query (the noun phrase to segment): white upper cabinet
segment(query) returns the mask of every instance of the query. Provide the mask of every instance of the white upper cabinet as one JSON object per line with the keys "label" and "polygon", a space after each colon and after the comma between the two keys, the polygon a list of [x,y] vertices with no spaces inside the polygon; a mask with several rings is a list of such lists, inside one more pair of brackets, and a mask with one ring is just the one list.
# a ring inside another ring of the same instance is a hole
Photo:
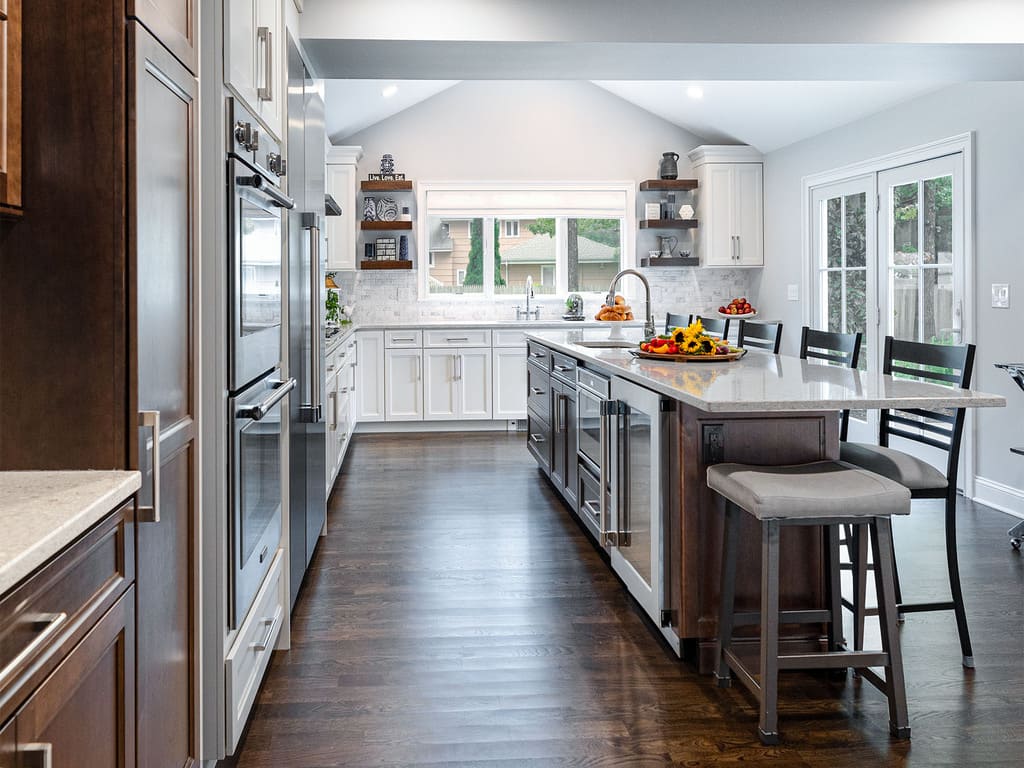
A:
{"label": "white upper cabinet", "polygon": [[251,111],[261,117],[267,129],[280,141],[283,137],[285,93],[285,50],[283,12],[283,0],[228,0],[225,4],[225,81],[236,97],[244,101]]}
{"label": "white upper cabinet", "polygon": [[362,147],[329,147],[327,155],[326,178],[326,191],[335,201],[341,209],[341,215],[331,215],[326,218],[327,256],[327,270],[356,270],[357,210],[357,163],[362,154]]}
{"label": "white upper cabinet", "polygon": [[695,249],[703,267],[758,267],[764,265],[763,230],[763,167],[760,154],[750,146],[700,146],[690,152],[689,156],[699,183],[696,198],[698,225]]}

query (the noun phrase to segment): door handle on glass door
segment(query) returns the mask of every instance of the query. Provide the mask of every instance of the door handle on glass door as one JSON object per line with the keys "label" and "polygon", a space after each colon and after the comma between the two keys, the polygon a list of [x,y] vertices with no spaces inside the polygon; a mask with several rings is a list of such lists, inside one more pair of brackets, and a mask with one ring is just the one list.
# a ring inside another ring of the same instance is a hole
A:
{"label": "door handle on glass door", "polygon": [[[156,410],[139,411],[138,423],[139,427],[151,429],[152,441],[143,444],[143,454],[149,452],[151,459],[151,493],[150,497],[151,505],[139,504],[137,508],[136,521],[140,523],[158,523],[160,519],[160,507],[159,503],[160,487],[160,411]],[[139,468],[145,470],[144,462]]]}

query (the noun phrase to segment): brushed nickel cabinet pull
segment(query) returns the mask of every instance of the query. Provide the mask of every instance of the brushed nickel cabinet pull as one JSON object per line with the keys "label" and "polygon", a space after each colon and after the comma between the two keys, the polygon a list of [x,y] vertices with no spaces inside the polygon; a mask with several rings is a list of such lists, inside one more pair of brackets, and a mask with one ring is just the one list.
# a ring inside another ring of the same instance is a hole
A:
{"label": "brushed nickel cabinet pull", "polygon": [[145,410],[139,412],[138,426],[152,430],[152,440],[145,445],[150,451],[152,464],[151,479],[151,505],[138,505],[136,520],[139,523],[158,523],[160,519],[160,467],[161,463],[160,448],[160,410]]}

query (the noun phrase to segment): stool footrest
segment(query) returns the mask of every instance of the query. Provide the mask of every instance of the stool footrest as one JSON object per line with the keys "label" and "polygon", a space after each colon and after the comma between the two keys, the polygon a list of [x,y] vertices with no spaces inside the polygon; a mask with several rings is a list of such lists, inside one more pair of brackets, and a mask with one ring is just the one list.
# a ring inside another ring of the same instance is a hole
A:
{"label": "stool footrest", "polygon": [[731,649],[724,649],[723,654],[728,665],[732,672],[737,675],[741,682],[753,693],[760,699],[761,695],[761,687],[759,682],[751,673],[746,666],[735,654]]}
{"label": "stool footrest", "polygon": [[852,667],[857,668],[871,666],[886,666],[889,662],[889,654],[882,651],[836,651],[828,652],[783,655],[778,657],[779,670],[831,669]]}
{"label": "stool footrest", "polygon": [[954,602],[950,601],[944,602],[925,603],[909,604],[897,604],[897,608],[900,613],[905,613],[924,612],[946,610],[955,610],[956,606]]}
{"label": "stool footrest", "polygon": [[[827,610],[805,610],[783,611],[779,612],[779,622],[783,624],[823,623],[831,621],[831,613]],[[748,626],[758,626],[761,622],[761,614],[757,612],[741,612],[734,614],[733,627]]]}
{"label": "stool footrest", "polygon": [[889,695],[889,687],[886,680],[870,669],[865,667],[858,668],[857,672],[860,677],[870,683],[885,695]]}

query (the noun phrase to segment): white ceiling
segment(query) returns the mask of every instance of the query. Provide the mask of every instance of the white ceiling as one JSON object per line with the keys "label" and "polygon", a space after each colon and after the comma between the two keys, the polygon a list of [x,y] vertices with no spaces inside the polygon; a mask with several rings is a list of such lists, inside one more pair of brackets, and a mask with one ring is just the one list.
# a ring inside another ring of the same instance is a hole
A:
{"label": "white ceiling", "polygon": [[[938,83],[793,81],[789,82],[728,81],[694,83],[674,81],[648,82],[596,81],[596,85],[712,143],[741,143],[753,146],[765,153],[854,121],[940,87]],[[698,85],[704,91],[701,99],[690,98],[686,92],[691,85]]]}
{"label": "white ceiling", "polygon": [[[327,133],[333,143],[338,143],[345,138],[398,113],[457,84],[458,80],[326,80],[324,98]],[[389,86],[394,86],[398,89],[388,98],[381,92]]]}

